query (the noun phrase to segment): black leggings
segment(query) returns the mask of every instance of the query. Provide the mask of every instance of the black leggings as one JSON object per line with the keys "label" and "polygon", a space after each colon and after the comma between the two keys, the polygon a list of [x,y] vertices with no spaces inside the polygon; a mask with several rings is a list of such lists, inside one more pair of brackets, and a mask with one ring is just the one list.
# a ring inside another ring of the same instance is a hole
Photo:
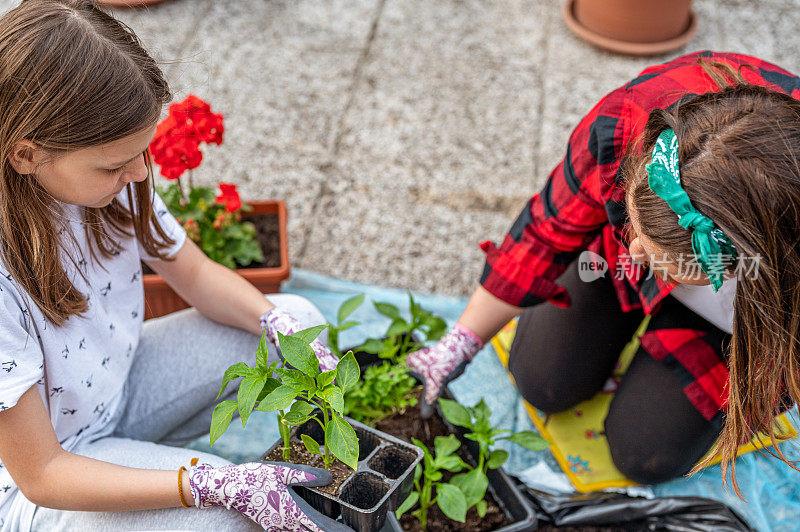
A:
{"label": "black leggings", "polygon": [[[623,348],[641,323],[644,316],[640,311],[626,313],[621,310],[611,280],[605,277],[590,283],[582,282],[577,276],[577,260],[559,280],[571,294],[572,306],[564,310],[551,305],[541,305],[527,309],[522,313],[510,354],[509,368],[523,397],[536,408],[547,413],[562,412],[594,396],[609,378]],[[684,394],[682,383],[674,372],[640,348],[619,385],[605,421],[605,432],[615,466],[628,478],[643,484],[662,482],[685,474],[703,457],[720,434],[723,423],[722,415],[706,421]],[[651,319],[648,329],[689,328],[719,333],[721,351],[729,337],[671,297],[667,297]]]}

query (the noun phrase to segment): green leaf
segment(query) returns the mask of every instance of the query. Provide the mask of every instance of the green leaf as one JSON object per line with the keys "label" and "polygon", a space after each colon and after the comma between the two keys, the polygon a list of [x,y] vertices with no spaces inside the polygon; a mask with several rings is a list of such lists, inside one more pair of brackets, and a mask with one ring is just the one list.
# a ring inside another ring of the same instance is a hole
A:
{"label": "green leaf", "polygon": [[439,457],[437,456],[434,462],[434,466],[439,469],[443,469],[452,472],[458,472],[468,467],[466,463],[457,455],[447,455],[449,456]]}
{"label": "green leaf", "polygon": [[442,398],[438,399],[442,412],[443,416],[451,423],[457,426],[468,428],[471,428],[471,416],[468,409],[455,401]]}
{"label": "green leaf", "polygon": [[274,390],[281,385],[280,381],[277,379],[269,377],[266,381],[258,397],[257,402],[262,400]]}
{"label": "green leaf", "polygon": [[436,436],[434,442],[435,453],[437,458],[443,458],[454,453],[459,448],[461,444],[455,435],[451,434],[447,436]]}
{"label": "green leaf", "polygon": [[317,377],[316,382],[316,386],[319,390],[324,388],[333,382],[337,375],[337,369],[327,371],[320,373]]}
{"label": "green leaf", "polygon": [[482,398],[474,407],[470,409],[474,418],[473,427],[476,432],[490,432],[492,429],[490,421],[491,411]]}
{"label": "green leaf", "polygon": [[303,373],[311,377],[316,377],[319,372],[319,362],[313,350],[310,346],[308,341],[294,335],[286,336],[278,332],[279,341],[281,352],[285,361],[292,366]]}
{"label": "green leaf", "polygon": [[365,296],[364,294],[360,294],[345,301],[339,308],[337,317],[340,325],[339,329],[343,331],[341,323],[355,310],[363,303]]}
{"label": "green leaf", "polygon": [[260,338],[256,351],[256,359],[257,365],[262,366],[269,366],[268,357],[269,356],[268,351],[266,337],[266,330],[264,330]]}
{"label": "green leaf", "polygon": [[309,344],[314,341],[325,328],[327,328],[327,325],[318,325],[291,334],[292,337],[297,338]]}
{"label": "green leaf", "polygon": [[430,316],[425,319],[424,324],[429,328],[425,338],[429,341],[435,341],[440,339],[446,331],[447,327],[446,322],[442,318],[435,316]]}
{"label": "green leaf", "polygon": [[523,431],[506,438],[509,440],[527,449],[535,451],[543,450],[549,447],[550,443],[540,435],[530,431]]}
{"label": "green leaf", "polygon": [[395,514],[398,519],[409,510],[417,503],[419,499],[419,495],[416,491],[412,491],[408,497],[401,504],[395,512]]}
{"label": "green leaf", "polygon": [[268,412],[279,410],[283,410],[289,407],[295,399],[299,393],[297,389],[288,385],[281,385],[265,397],[258,405],[257,410]]}
{"label": "green leaf", "polygon": [[465,496],[459,488],[451,484],[440,484],[436,486],[437,496],[436,500],[439,507],[446,516],[455,521],[463,523],[465,522],[467,507]]}
{"label": "green leaf", "polygon": [[358,443],[358,439],[354,430],[350,424],[338,415],[334,415],[329,422],[327,428],[325,435],[325,442],[326,448],[330,450],[334,456],[353,469],[356,469],[357,465],[359,448]]}
{"label": "green leaf", "polygon": [[508,459],[509,453],[502,449],[497,449],[492,451],[486,464],[488,469],[495,469],[502,466],[506,461]]}
{"label": "green leaf", "polygon": [[332,385],[323,390],[317,392],[317,395],[326,401],[335,412],[341,414],[344,408],[344,399],[342,390],[339,386]]}
{"label": "green leaf", "polygon": [[341,358],[337,365],[336,371],[338,372],[337,379],[338,386],[345,392],[352,388],[360,379],[360,369],[354,355],[351,351]]}
{"label": "green leaf", "polygon": [[247,375],[252,370],[245,362],[239,362],[227,368],[223,376],[222,384],[219,392],[216,398],[219,398],[222,394],[231,380]]}
{"label": "green leaf", "polygon": [[237,397],[238,407],[242,422],[243,427],[244,427],[266,381],[266,378],[261,375],[256,373],[245,377],[240,384]]}
{"label": "green leaf", "polygon": [[391,324],[389,328],[386,333],[389,337],[400,336],[409,332],[411,328],[411,324],[410,324],[401,318],[396,318]]}
{"label": "green leaf", "polygon": [[371,354],[378,354],[383,348],[383,341],[378,339],[369,339],[360,346],[355,350]]}
{"label": "green leaf", "polygon": [[338,328],[339,332],[347,330],[360,324],[358,323],[360,322],[352,321],[348,321],[346,322],[341,324]]}
{"label": "green leaf", "polygon": [[314,379],[298,370],[289,368],[279,368],[274,371],[283,383],[283,384],[291,386],[299,390],[306,391],[313,390],[315,387],[315,383]]}
{"label": "green leaf", "polygon": [[229,400],[225,400],[216,405],[212,413],[212,417],[210,431],[210,444],[212,447],[215,442],[227,429],[231,422],[234,413],[238,407],[237,401]]}
{"label": "green leaf", "polygon": [[474,505],[484,498],[486,490],[488,486],[488,478],[481,469],[477,468],[465,473],[456,475],[451,479],[450,483],[456,486],[464,495],[468,508]]}
{"label": "green leaf", "polygon": [[488,507],[487,503],[485,499],[481,499],[476,505],[476,510],[479,516],[480,517],[484,517],[487,511]]}
{"label": "green leaf", "polygon": [[315,408],[314,406],[307,402],[303,400],[297,400],[291,405],[290,413],[294,413],[298,414],[302,416],[307,416],[311,415]]}
{"label": "green leaf", "polygon": [[400,318],[399,309],[395,306],[387,303],[381,302],[373,302],[375,309],[381,314],[394,320],[395,319]]}
{"label": "green leaf", "polygon": [[313,454],[320,454],[320,446],[318,442],[306,434],[301,434],[301,439],[304,445],[309,452]]}

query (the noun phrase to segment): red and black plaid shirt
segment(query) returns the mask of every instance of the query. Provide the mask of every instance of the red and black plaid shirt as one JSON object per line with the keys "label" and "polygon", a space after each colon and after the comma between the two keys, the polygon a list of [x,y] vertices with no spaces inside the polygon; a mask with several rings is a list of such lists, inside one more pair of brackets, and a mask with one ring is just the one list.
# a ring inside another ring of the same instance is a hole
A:
{"label": "red and black plaid shirt", "polygon": [[[800,78],[775,65],[752,56],[704,51],[679,57],[669,62],[649,67],[628,83],[605,96],[580,122],[570,136],[565,157],[551,173],[543,189],[530,200],[499,247],[489,241],[480,244],[487,256],[481,283],[491,294],[510,304],[525,307],[547,301],[560,306],[569,306],[569,295],[555,281],[583,250],[595,251],[607,261],[621,307],[625,311],[641,309],[649,315],[669,293],[673,286],[631,263],[623,235],[627,219],[624,185],[618,177],[625,146],[640,135],[653,108],[668,108],[680,99],[720,90],[697,62],[699,56],[729,64],[736,69],[745,64],[755,67],[740,69],[745,81],[800,99]],[[686,394],[707,418],[713,417],[724,404],[727,395],[724,391],[728,378],[727,367],[717,355],[713,360],[698,360],[692,355],[677,362],[686,375]],[[659,331],[670,348],[658,349],[652,344],[648,350],[658,358],[675,355],[683,343],[677,338],[664,338],[665,331]],[[686,342],[696,341],[696,334],[682,335]],[[643,346],[657,340],[643,337]]]}

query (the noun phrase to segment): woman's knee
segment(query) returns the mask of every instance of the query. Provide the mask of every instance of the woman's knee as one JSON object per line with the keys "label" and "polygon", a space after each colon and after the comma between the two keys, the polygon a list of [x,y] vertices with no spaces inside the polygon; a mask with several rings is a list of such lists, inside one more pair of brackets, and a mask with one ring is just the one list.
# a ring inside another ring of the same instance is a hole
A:
{"label": "woman's knee", "polygon": [[530,404],[539,410],[549,414],[561,412],[570,409],[588,397],[579,396],[572,383],[566,382],[558,376],[521,363],[514,363],[513,357],[509,364],[509,370],[522,397]]}

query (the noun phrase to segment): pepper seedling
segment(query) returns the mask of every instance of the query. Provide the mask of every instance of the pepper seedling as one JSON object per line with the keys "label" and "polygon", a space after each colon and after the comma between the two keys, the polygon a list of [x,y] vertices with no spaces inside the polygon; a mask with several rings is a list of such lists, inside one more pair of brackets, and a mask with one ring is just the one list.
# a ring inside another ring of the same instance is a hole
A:
{"label": "pepper seedling", "polygon": [[239,411],[244,426],[253,410],[277,413],[279,428],[284,445],[283,456],[288,459],[290,428],[313,419],[320,425],[324,434],[324,448],[308,436],[300,436],[308,452],[322,455],[324,467],[328,470],[336,457],[355,470],[358,456],[358,439],[354,430],[343,416],[344,392],[353,387],[360,377],[360,371],[351,351],[342,357],[334,370],[320,372],[319,362],[310,344],[326,326],[317,326],[289,335],[278,334],[280,350],[285,364],[279,368],[277,362],[268,363],[265,334],[261,338],[256,353],[256,367],[250,367],[242,361],[226,369],[218,398],[231,380],[242,377],[236,400],[221,401],[212,412],[211,445],[227,430],[235,410]]}
{"label": "pepper seedling", "polygon": [[452,424],[466,429],[465,438],[477,442],[479,451],[478,466],[466,473],[458,474],[450,481],[462,490],[466,498],[468,508],[475,506],[480,516],[485,515],[487,505],[484,498],[488,483],[487,470],[500,467],[508,460],[509,453],[503,449],[491,449],[499,440],[508,440],[529,450],[540,451],[550,446],[549,442],[533,431],[523,431],[515,433],[508,429],[495,429],[490,422],[491,411],[482,399],[473,407],[468,408],[455,401],[440,398],[439,403],[443,417]]}
{"label": "pepper seedling", "polygon": [[414,478],[414,490],[398,508],[395,513],[398,519],[418,503],[420,508],[411,513],[419,520],[422,530],[427,530],[427,517],[430,507],[436,504],[446,516],[455,521],[464,523],[468,508],[465,496],[461,489],[451,481],[447,483],[441,481],[443,476],[442,471],[458,472],[470,468],[456,453],[461,444],[453,434],[446,436],[437,436],[434,441],[434,455],[420,440],[412,439],[413,443],[424,450],[423,462],[417,465]]}
{"label": "pepper seedling", "polygon": [[388,303],[380,302],[373,302],[374,306],[378,312],[392,320],[384,339],[369,339],[357,349],[373,354],[377,354],[381,358],[390,360],[395,363],[403,362],[406,354],[420,349],[424,346],[414,339],[421,334],[426,342],[440,339],[446,331],[446,322],[440,317],[422,308],[420,304],[415,301],[412,294],[408,291],[410,322],[402,317],[397,307]]}

